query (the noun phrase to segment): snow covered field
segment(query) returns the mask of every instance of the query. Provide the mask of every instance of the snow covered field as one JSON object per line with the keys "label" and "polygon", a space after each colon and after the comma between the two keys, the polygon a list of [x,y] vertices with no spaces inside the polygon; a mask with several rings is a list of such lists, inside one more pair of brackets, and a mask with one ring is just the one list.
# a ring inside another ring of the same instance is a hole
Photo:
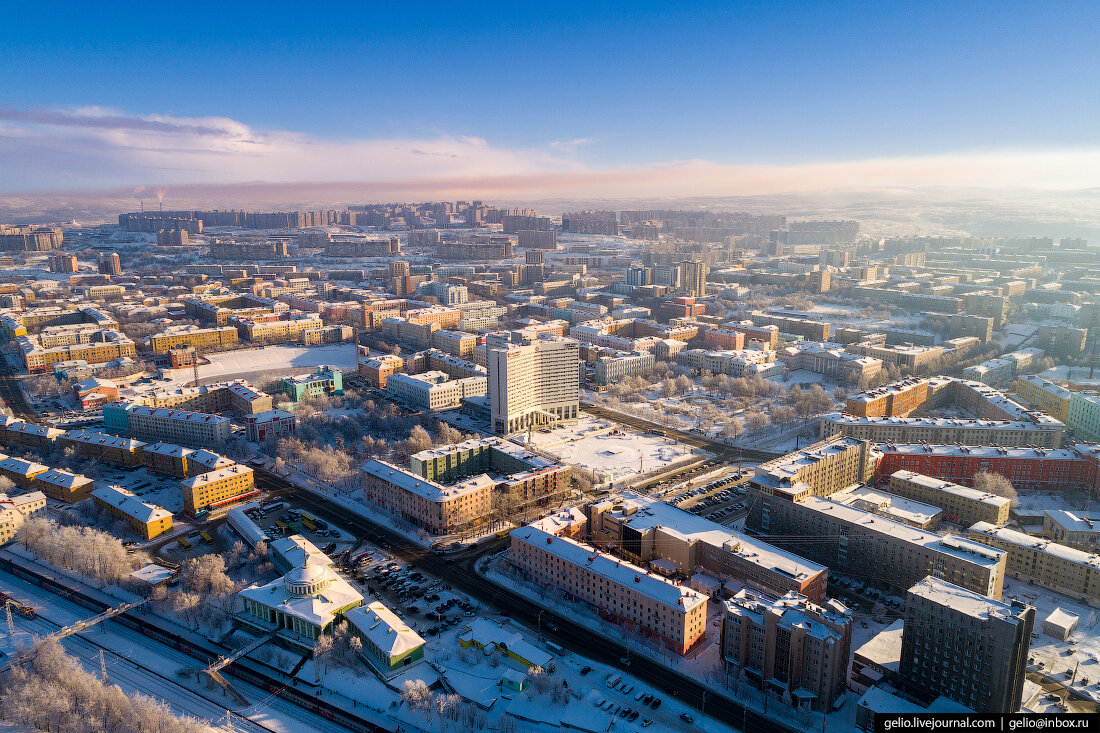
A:
{"label": "snow covered field", "polygon": [[[210,354],[206,356],[210,363],[199,365],[199,379],[202,384],[239,378],[254,379],[264,374],[271,373],[286,376],[309,372],[319,365],[327,365],[346,370],[356,369],[357,359],[353,345],[349,343],[311,347],[278,345]],[[189,369],[165,370],[165,376],[170,377],[174,385],[190,383],[193,378],[193,370]],[[169,382],[162,382],[165,387],[169,386]]]}
{"label": "snow covered field", "polygon": [[[549,433],[538,431],[531,433],[531,445],[553,456],[558,460],[593,471],[607,480],[620,481],[667,466],[692,456],[696,451],[691,447],[657,435],[641,434],[610,421],[591,417],[582,417],[576,424],[554,428]],[[525,435],[520,439],[526,441]]]}

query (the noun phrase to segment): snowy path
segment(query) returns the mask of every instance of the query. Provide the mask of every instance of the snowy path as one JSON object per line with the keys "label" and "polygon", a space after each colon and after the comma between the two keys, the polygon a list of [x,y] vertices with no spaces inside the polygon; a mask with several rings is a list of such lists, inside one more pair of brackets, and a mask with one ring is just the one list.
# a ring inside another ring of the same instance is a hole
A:
{"label": "snowy path", "polygon": [[[81,635],[69,637],[64,643],[66,650],[80,658],[89,671],[99,675],[98,651],[103,648],[108,659],[108,677],[129,693],[134,690],[155,696],[168,702],[174,711],[209,720],[224,719],[229,698],[223,698],[220,690],[197,691],[176,681],[176,670],[182,667],[195,667],[195,659],[117,623],[108,621]],[[323,720],[300,708],[238,679],[232,679],[233,686],[254,704],[233,718],[233,729],[295,733],[299,732],[343,733],[346,728]],[[19,627],[24,631],[42,634],[94,614],[78,605],[63,599],[0,570],[0,587],[17,599],[34,606],[43,619],[20,620],[37,627]],[[230,730],[222,725],[215,729]]]}

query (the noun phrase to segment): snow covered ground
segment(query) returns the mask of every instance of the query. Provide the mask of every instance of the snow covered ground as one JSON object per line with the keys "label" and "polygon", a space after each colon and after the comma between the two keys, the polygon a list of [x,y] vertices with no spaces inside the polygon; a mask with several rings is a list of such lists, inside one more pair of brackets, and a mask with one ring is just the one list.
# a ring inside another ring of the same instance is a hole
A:
{"label": "snow covered ground", "polygon": [[[662,436],[638,433],[608,420],[583,416],[576,424],[554,428],[548,432],[536,431],[531,434],[531,444],[540,450],[553,456],[560,461],[594,471],[606,480],[620,481],[665,467],[696,454],[695,449]],[[526,434],[520,439],[526,441]]]}
{"label": "snow covered ground", "polygon": [[[1043,673],[1062,683],[1068,683],[1076,670],[1076,677],[1073,686],[1075,690],[1100,702],[1100,633],[1097,625],[1100,621],[1100,611],[1062,595],[1030,585],[1022,581],[1011,579],[1004,583],[1003,599],[1007,601],[1014,597],[1036,608],[1035,634],[1031,641],[1030,655],[1035,661],[1044,663]],[[1076,631],[1065,642],[1043,633],[1043,621],[1057,608],[1076,614],[1079,619]],[[1087,679],[1088,685],[1083,684]]]}
{"label": "snow covered ground", "polygon": [[[344,344],[308,347],[300,346],[278,345],[216,353],[205,355],[210,363],[199,365],[199,379],[202,384],[239,378],[256,380],[260,375],[273,374],[284,376],[308,373],[318,366],[327,365],[346,370],[356,370],[357,360],[354,345]],[[171,385],[189,384],[193,378],[193,369],[165,370],[165,375],[171,379]],[[160,382],[165,387],[171,386],[169,382]]]}
{"label": "snow covered ground", "polygon": [[1079,385],[1100,386],[1100,374],[1094,373],[1094,377],[1090,378],[1090,367],[1060,365],[1039,373],[1038,376],[1042,377],[1049,380],[1061,383],[1069,381]]}
{"label": "snow covered ground", "polygon": [[[218,730],[231,730],[225,723],[226,708],[235,708],[236,704],[219,690],[211,690],[193,680],[175,675],[180,668],[195,666],[196,660],[115,622],[107,621],[78,636],[69,637],[63,644],[67,651],[80,659],[88,671],[99,675],[99,650],[103,648],[109,680],[128,692],[142,692],[166,700],[175,713],[184,713],[207,720]],[[310,732],[335,733],[341,729],[263,691],[234,679],[234,686],[255,704],[233,716],[232,730],[265,731],[284,733]],[[44,635],[93,614],[87,610],[7,573],[0,572],[0,587],[18,600],[33,606],[41,618],[34,620],[21,620],[17,628],[20,633]],[[17,634],[16,643],[23,637]]]}
{"label": "snow covered ground", "polygon": [[[685,658],[661,648],[648,646],[642,638],[618,626],[602,620],[590,612],[567,602],[512,576],[502,569],[500,562],[490,561],[480,571],[494,582],[509,588],[526,597],[535,604],[569,616],[574,622],[586,626],[594,632],[623,643],[636,657],[632,663],[657,663],[689,675],[697,681],[759,710],[765,707],[759,692],[745,685],[727,679],[720,661],[718,643],[720,636],[720,606],[712,601],[708,610],[708,641]],[[670,721],[657,721],[676,729],[723,730],[725,726],[672,698],[666,698],[662,709],[676,714]],[[796,727],[808,725],[807,718],[786,707],[775,706],[774,700],[769,709],[771,714]],[[843,730],[850,712],[854,718],[854,704],[829,716],[830,729]],[[640,689],[646,684],[629,676],[628,672],[607,666],[605,674],[620,674]],[[681,711],[695,717],[693,726],[685,726],[678,716]],[[590,701],[595,702],[600,698],[608,698],[607,690],[597,687]],[[820,727],[820,722],[811,727]],[[617,727],[622,721],[615,721]]]}

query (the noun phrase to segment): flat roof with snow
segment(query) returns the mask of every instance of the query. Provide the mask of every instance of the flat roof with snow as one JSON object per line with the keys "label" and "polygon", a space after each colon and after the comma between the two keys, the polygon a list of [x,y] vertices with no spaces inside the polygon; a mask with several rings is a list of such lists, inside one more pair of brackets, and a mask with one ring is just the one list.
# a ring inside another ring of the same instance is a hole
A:
{"label": "flat roof with snow", "polygon": [[1032,536],[1018,531],[996,526],[986,522],[978,522],[970,527],[970,533],[995,537],[1008,543],[1035,550],[1065,560],[1094,568],[1100,568],[1100,556],[1070,547],[1056,543],[1046,538]]}
{"label": "flat roof with snow", "polygon": [[928,576],[909,589],[908,594],[929,600],[937,604],[978,619],[987,620],[995,617],[1007,620],[1018,620],[1020,609],[969,590],[932,576]]}
{"label": "flat roof with snow", "polygon": [[996,495],[915,472],[906,470],[900,470],[891,474],[891,479],[896,478],[916,484],[937,491],[948,493],[973,501],[981,502],[998,507],[1010,502],[1009,498]]}
{"label": "flat roof with snow", "polygon": [[679,611],[687,612],[698,605],[706,603],[707,597],[685,586],[680,586],[650,574],[647,570],[605,554],[567,538],[555,536],[533,525],[529,525],[512,531],[512,537],[537,547],[540,552],[547,552],[569,563],[647,597],[656,602]]}
{"label": "flat roof with snow", "polygon": [[970,562],[985,566],[994,566],[998,564],[1005,553],[977,542],[953,535],[941,536],[931,532],[914,528],[868,512],[850,507],[816,496],[808,496],[797,503],[812,510],[835,517],[840,520],[872,532],[887,535],[903,541]]}
{"label": "flat roof with snow", "polygon": [[650,497],[630,492],[624,492],[609,500],[622,499],[623,509],[613,511],[611,515],[619,517],[632,528],[642,532],[659,527],[664,531],[719,547],[723,547],[754,564],[769,570],[777,571],[799,580],[805,580],[826,570],[825,566],[815,563],[773,546],[759,539],[736,532],[722,525]]}

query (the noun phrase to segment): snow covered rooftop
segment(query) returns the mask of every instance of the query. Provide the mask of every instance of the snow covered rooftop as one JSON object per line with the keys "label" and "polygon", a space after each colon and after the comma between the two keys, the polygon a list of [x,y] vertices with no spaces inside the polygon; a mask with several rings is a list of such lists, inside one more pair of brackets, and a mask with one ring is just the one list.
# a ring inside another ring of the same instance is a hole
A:
{"label": "snow covered rooftop", "polygon": [[1064,529],[1073,532],[1100,532],[1100,516],[1086,512],[1078,511],[1054,510],[1043,510],[1044,516]]}
{"label": "snow covered rooftop", "polygon": [[313,595],[293,595],[288,590],[285,576],[263,585],[254,585],[240,591],[239,595],[262,605],[305,620],[310,623],[324,627],[334,620],[335,614],[362,601],[362,595],[349,583],[326,566],[320,570],[324,575],[325,584],[322,590]]}
{"label": "snow covered rooftop", "polygon": [[0,461],[0,470],[6,471],[21,476],[28,476],[48,470],[48,466],[34,462],[12,457],[8,457]]}
{"label": "snow covered rooftop", "polygon": [[82,475],[73,473],[59,469],[52,469],[36,476],[35,481],[42,482],[66,488],[72,488],[81,486],[92,483],[92,479]]}
{"label": "snow covered rooftop", "polygon": [[483,490],[488,486],[495,485],[495,481],[486,474],[480,474],[449,485],[444,485],[425,478],[387,462],[372,459],[365,464],[362,470],[365,474],[387,481],[409,492],[434,502],[449,501],[468,494]]}
{"label": "snow covered rooftop", "polygon": [[625,524],[641,532],[660,527],[662,531],[677,534],[686,538],[701,541],[716,547],[723,547],[749,561],[766,569],[779,571],[796,579],[805,580],[825,570],[825,566],[807,560],[755,538],[734,531],[722,525],[650,497],[630,492],[623,492],[610,500],[622,503],[622,508],[612,510],[612,516],[620,517]]}
{"label": "snow covered rooftop", "polygon": [[1005,553],[977,542],[952,535],[941,536],[931,532],[917,529],[865,511],[842,505],[824,498],[809,495],[798,503],[808,508],[835,517],[840,520],[873,532],[889,535],[897,539],[960,558],[973,563],[989,566],[998,564]]}
{"label": "snow covered rooftop", "polygon": [[817,443],[760,465],[757,470],[757,478],[765,477],[774,481],[790,480],[801,470],[831,456],[853,449],[858,449],[863,442],[854,438],[844,437],[838,439]]}
{"label": "snow covered rooftop", "polygon": [[999,507],[1010,502],[1009,498],[996,495],[929,476],[906,470],[900,470],[891,474],[891,478],[896,478],[923,486],[934,490],[941,491],[974,501],[977,501]]}
{"label": "snow covered rooftop", "polygon": [[65,433],[64,439],[87,444],[108,447],[115,447],[130,451],[145,447],[146,443],[130,438],[114,436],[109,434],[84,430],[75,430]]}
{"label": "snow covered rooftop", "polygon": [[548,668],[554,659],[552,655],[526,641],[520,633],[506,629],[496,622],[479,617],[472,620],[458,636],[459,640],[476,642],[478,646],[485,648],[505,648],[533,665]]}
{"label": "snow covered rooftop", "polygon": [[120,509],[124,514],[144,523],[148,523],[171,517],[171,513],[159,506],[153,504],[142,502],[130,491],[116,486],[103,486],[93,490],[92,495],[104,502]]}
{"label": "snow covered rooftop", "polygon": [[346,620],[356,628],[378,648],[382,653],[391,657],[402,655],[424,644],[425,640],[414,631],[392,611],[380,602],[373,602],[366,606],[360,606],[349,611],[345,615]]}
{"label": "snow covered rooftop", "polygon": [[1100,556],[1070,547],[1056,543],[1044,537],[1035,537],[1018,531],[996,526],[986,522],[977,522],[969,528],[970,536],[983,536],[994,537],[1008,543],[1035,550],[1065,560],[1094,568],[1100,569]]}
{"label": "snow covered rooftop", "polygon": [[880,632],[874,635],[854,651],[854,655],[862,658],[889,670],[897,672],[900,666],[901,649],[904,620],[898,619]]}
{"label": "snow covered rooftop", "polygon": [[825,417],[833,424],[856,425],[885,425],[899,427],[941,427],[980,428],[994,430],[1009,430],[1013,431],[1034,430],[1041,426],[1047,428],[1065,427],[1061,422],[1053,418],[1045,420],[997,420],[973,418],[937,417],[930,416],[912,417],[868,417],[837,413],[831,413]]}
{"label": "snow covered rooftop", "polygon": [[877,443],[877,450],[884,453],[921,454],[925,453],[940,456],[955,456],[988,457],[1002,456],[1010,458],[1042,458],[1048,460],[1080,460],[1081,456],[1077,451],[1070,449],[1063,449],[1028,447],[964,446],[918,443]]}
{"label": "snow covered rooftop", "polygon": [[180,482],[181,486],[189,489],[204,484],[234,476],[252,474],[254,469],[235,463],[206,473],[198,475]]}
{"label": "snow covered rooftop", "polygon": [[984,620],[999,618],[1007,620],[1017,619],[1021,609],[977,593],[932,576],[928,576],[909,589],[909,595],[923,598],[965,615]]}
{"label": "snow covered rooftop", "polygon": [[555,555],[567,563],[583,568],[589,572],[607,579],[616,584],[652,599],[656,602],[679,611],[688,611],[700,604],[706,604],[707,597],[686,586],[678,585],[651,574],[645,569],[605,554],[567,538],[555,536],[533,525],[529,525],[512,531],[512,537],[537,547],[539,551]]}
{"label": "snow covered rooftop", "polygon": [[830,500],[849,506],[870,511],[915,526],[923,526],[934,520],[938,515],[942,514],[942,510],[938,507],[907,499],[903,497],[861,485],[856,485],[829,495]]}

